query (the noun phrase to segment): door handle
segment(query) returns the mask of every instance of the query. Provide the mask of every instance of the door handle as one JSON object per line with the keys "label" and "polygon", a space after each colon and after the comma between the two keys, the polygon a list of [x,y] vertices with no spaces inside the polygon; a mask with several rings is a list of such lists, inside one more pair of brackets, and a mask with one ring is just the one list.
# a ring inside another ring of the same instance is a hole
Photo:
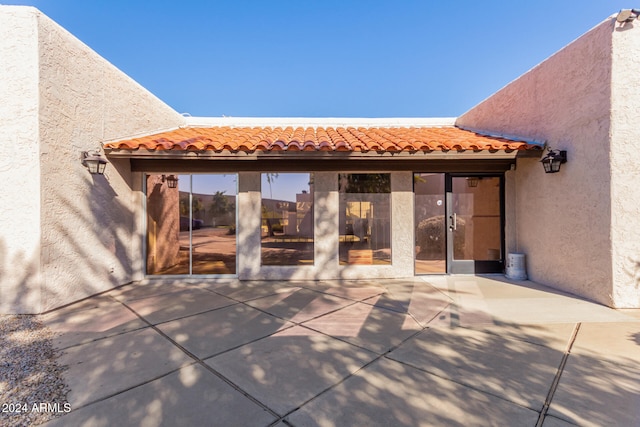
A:
{"label": "door handle", "polygon": [[449,217],[451,221],[450,230],[455,231],[457,230],[457,215],[458,214],[454,213]]}

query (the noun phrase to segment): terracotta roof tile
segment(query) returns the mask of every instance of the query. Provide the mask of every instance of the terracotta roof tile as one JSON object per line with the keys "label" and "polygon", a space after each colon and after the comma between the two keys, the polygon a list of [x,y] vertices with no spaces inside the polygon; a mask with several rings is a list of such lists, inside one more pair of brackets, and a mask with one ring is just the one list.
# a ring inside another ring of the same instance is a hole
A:
{"label": "terracotta roof tile", "polygon": [[454,127],[309,127],[243,127],[217,126],[215,127],[188,127],[137,138],[106,143],[104,149],[111,150],[189,151],[238,152],[275,151],[320,151],[387,152],[407,151],[414,152],[484,150],[504,150],[508,151],[529,149],[535,146],[522,141],[484,135]]}

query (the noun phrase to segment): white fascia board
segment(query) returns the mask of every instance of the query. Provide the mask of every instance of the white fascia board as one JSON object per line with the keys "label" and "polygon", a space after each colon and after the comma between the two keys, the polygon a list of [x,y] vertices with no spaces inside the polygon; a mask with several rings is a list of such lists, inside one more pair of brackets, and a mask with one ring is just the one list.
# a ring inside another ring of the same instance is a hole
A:
{"label": "white fascia board", "polygon": [[444,118],[308,118],[298,117],[290,118],[268,117],[189,117],[185,117],[187,127],[206,127],[219,126],[242,127],[354,127],[446,127],[454,126],[456,118],[452,118],[448,117]]}

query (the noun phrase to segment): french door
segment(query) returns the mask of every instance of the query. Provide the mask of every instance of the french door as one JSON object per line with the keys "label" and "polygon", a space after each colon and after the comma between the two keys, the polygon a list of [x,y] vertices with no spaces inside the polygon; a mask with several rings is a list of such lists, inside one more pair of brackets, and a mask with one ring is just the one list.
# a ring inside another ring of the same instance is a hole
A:
{"label": "french door", "polygon": [[415,254],[415,274],[444,273],[455,274],[498,273],[504,270],[504,180],[501,174],[488,175],[482,174],[441,174],[415,173],[414,177],[416,249]]}

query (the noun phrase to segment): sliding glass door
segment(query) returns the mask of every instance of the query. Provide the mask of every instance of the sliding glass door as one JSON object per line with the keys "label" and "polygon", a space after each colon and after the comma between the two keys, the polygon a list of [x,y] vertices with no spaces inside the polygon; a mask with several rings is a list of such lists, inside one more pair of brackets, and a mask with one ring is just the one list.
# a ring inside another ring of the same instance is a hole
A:
{"label": "sliding glass door", "polygon": [[[180,175],[157,174],[146,176],[147,205],[147,275],[221,275],[236,274],[236,196],[237,176],[233,174],[214,174]],[[174,178],[178,179],[176,186]]]}

